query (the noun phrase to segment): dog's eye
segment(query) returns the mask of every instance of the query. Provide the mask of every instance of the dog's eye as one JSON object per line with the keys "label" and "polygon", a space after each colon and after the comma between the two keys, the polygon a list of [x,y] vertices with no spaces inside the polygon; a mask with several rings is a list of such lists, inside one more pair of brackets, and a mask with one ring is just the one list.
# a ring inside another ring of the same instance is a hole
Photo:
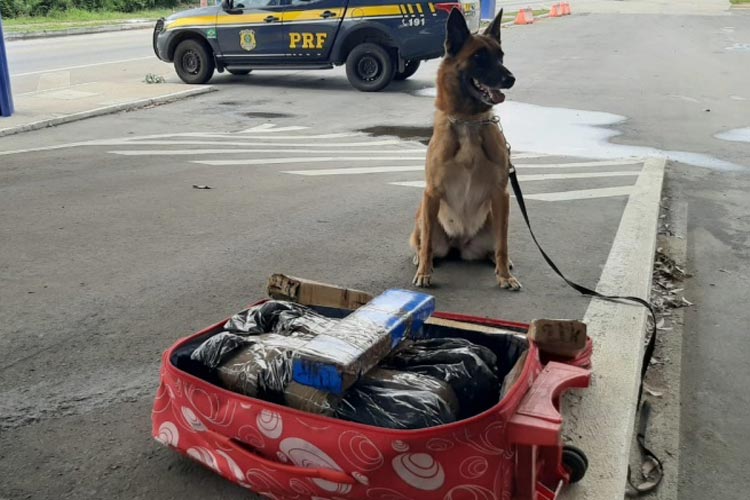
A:
{"label": "dog's eye", "polygon": [[480,50],[473,55],[474,61],[478,64],[485,64],[487,59],[487,52],[484,50]]}

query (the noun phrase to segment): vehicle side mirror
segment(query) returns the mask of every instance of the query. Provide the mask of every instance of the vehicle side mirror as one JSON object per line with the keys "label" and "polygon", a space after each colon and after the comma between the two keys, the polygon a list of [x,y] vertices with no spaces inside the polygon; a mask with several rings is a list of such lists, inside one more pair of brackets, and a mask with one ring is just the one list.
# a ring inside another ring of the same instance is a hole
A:
{"label": "vehicle side mirror", "polygon": [[222,9],[226,11],[234,9],[233,8],[233,0],[222,0],[221,5]]}

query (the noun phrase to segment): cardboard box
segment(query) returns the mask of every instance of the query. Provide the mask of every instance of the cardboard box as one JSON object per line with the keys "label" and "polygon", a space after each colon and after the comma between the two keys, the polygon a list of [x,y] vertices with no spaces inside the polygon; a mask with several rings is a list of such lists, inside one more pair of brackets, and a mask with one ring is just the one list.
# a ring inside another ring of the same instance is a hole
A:
{"label": "cardboard box", "polygon": [[359,308],[373,299],[372,295],[368,293],[304,279],[280,274],[274,274],[268,279],[267,292],[269,297],[279,300],[286,300],[308,306],[338,308],[352,310]]}
{"label": "cardboard box", "polygon": [[374,367],[397,345],[409,334],[420,329],[426,320],[434,311],[435,302],[433,297],[425,294],[402,290],[388,290],[340,321],[326,332],[315,337],[295,356],[293,372],[293,377],[296,382],[340,395],[364,374]]}
{"label": "cardboard box", "polygon": [[536,342],[540,350],[553,354],[568,357],[574,357],[585,349],[587,338],[587,328],[585,323],[577,320],[562,320],[538,319],[531,322],[527,335],[528,339]]}

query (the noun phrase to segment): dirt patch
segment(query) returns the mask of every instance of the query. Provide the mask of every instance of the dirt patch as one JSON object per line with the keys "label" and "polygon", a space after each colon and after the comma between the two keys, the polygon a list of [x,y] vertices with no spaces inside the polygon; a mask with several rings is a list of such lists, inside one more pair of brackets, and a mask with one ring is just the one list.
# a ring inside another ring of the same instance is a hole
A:
{"label": "dirt patch", "polygon": [[433,132],[433,127],[401,126],[390,126],[384,125],[382,126],[376,126],[363,129],[359,131],[376,136],[394,136],[406,140],[411,140],[418,141],[426,145],[428,144]]}

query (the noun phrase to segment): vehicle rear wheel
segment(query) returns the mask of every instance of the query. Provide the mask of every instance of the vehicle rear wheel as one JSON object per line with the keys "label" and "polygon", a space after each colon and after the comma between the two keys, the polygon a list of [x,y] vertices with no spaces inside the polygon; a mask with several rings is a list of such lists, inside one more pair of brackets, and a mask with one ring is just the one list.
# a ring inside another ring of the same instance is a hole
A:
{"label": "vehicle rear wheel", "polygon": [[200,84],[207,83],[213,75],[215,68],[215,63],[210,49],[204,44],[194,39],[190,39],[180,42],[175,51],[174,56],[174,63],[175,69],[178,75],[185,83],[192,84]]}
{"label": "vehicle rear wheel", "polygon": [[253,70],[247,69],[227,69],[228,72],[233,75],[238,76],[244,76],[249,74]]}
{"label": "vehicle rear wheel", "polygon": [[363,43],[355,47],[349,54],[346,61],[346,71],[348,79],[352,85],[359,90],[367,92],[379,91],[386,87],[393,79],[395,69],[393,59],[387,50],[378,44],[370,43]]}
{"label": "vehicle rear wheel", "polygon": [[410,60],[406,61],[405,68],[403,72],[396,72],[394,76],[394,80],[400,81],[405,80],[414,75],[418,69],[420,65],[421,61],[417,60]]}

